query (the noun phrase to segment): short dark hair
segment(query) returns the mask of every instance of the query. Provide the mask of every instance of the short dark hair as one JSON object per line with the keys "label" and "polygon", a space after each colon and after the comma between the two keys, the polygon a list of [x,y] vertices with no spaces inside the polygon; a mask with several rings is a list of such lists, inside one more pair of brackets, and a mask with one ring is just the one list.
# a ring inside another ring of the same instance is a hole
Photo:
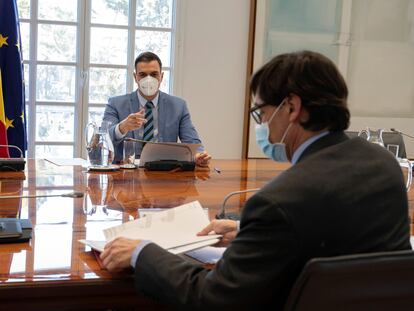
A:
{"label": "short dark hair", "polygon": [[300,125],[305,129],[313,131],[318,131],[326,128],[332,131],[341,131],[347,129],[349,125],[350,114],[347,104],[348,90],[344,79],[334,63],[322,54],[310,51],[300,51],[296,52],[283,54],[276,56],[255,73],[252,78],[250,84],[250,89],[252,93],[258,95],[265,104],[277,106],[289,95],[294,94],[301,98],[302,106],[309,112],[309,119]]}
{"label": "short dark hair", "polygon": [[148,51],[147,51],[138,55],[135,60],[134,68],[136,69],[137,64],[140,62],[145,62],[147,63],[155,60],[159,63],[160,69],[161,72],[162,70],[162,63],[159,57],[155,53]]}

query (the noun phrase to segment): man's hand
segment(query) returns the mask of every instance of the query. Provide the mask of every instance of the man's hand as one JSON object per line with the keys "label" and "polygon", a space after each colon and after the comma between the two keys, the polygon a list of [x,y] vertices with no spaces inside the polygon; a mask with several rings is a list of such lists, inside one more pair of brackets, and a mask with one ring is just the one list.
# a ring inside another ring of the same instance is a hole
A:
{"label": "man's hand", "polygon": [[144,118],[145,114],[145,109],[141,109],[141,110],[135,113],[132,113],[128,115],[128,117],[123,120],[119,123],[119,129],[120,131],[123,135],[130,131],[132,131],[140,128],[146,123],[146,119]]}
{"label": "man's hand", "polygon": [[222,219],[223,220],[219,220],[214,219],[209,224],[196,235],[201,236],[206,235],[212,232],[223,235],[222,239],[221,240],[216,246],[226,246],[236,237],[237,233],[237,222],[232,220]]}
{"label": "man's hand", "polygon": [[208,166],[211,159],[211,156],[205,151],[201,153],[197,153],[195,157],[196,165],[203,167],[207,167]]}
{"label": "man's hand", "polygon": [[112,272],[122,270],[130,267],[130,262],[132,254],[135,249],[141,241],[139,240],[133,240],[121,237],[119,237],[110,242],[106,245],[104,250],[101,254],[100,257],[104,265],[108,270]]}

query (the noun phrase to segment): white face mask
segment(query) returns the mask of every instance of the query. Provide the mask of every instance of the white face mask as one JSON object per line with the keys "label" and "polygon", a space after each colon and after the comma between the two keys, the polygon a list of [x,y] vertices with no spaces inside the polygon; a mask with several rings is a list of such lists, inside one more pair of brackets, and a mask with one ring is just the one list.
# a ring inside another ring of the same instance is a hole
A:
{"label": "white face mask", "polygon": [[140,91],[146,96],[152,96],[156,94],[158,90],[159,86],[159,81],[155,78],[149,75],[139,80],[138,85]]}

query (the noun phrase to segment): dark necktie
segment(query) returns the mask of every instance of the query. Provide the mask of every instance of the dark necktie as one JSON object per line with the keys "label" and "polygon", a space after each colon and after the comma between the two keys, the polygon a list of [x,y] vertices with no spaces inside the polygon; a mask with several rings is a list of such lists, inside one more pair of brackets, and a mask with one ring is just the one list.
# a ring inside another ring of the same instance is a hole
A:
{"label": "dark necktie", "polygon": [[148,141],[152,141],[154,137],[154,131],[153,112],[154,104],[150,101],[148,101],[145,106],[145,118],[147,121],[144,126],[144,131],[143,140]]}

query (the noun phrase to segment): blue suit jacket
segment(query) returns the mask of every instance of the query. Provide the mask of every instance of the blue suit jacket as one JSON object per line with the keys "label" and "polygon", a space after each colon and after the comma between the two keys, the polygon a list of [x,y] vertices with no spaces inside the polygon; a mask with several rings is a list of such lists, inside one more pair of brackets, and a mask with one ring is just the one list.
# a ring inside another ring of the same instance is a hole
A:
{"label": "blue suit jacket", "polygon": [[[186,103],[183,99],[169,95],[160,91],[158,103],[158,141],[163,142],[177,142],[178,138],[184,143],[201,143],[197,132],[191,121],[191,118]],[[122,161],[123,153],[123,139],[120,140],[115,138],[115,129],[116,125],[130,114],[139,111],[139,103],[137,91],[120,96],[110,98],[106,106],[103,120],[112,122],[109,133],[115,148],[115,161]],[[130,137],[140,139],[138,130],[128,132],[126,137]],[[137,143],[136,155],[141,155],[142,145]]]}

